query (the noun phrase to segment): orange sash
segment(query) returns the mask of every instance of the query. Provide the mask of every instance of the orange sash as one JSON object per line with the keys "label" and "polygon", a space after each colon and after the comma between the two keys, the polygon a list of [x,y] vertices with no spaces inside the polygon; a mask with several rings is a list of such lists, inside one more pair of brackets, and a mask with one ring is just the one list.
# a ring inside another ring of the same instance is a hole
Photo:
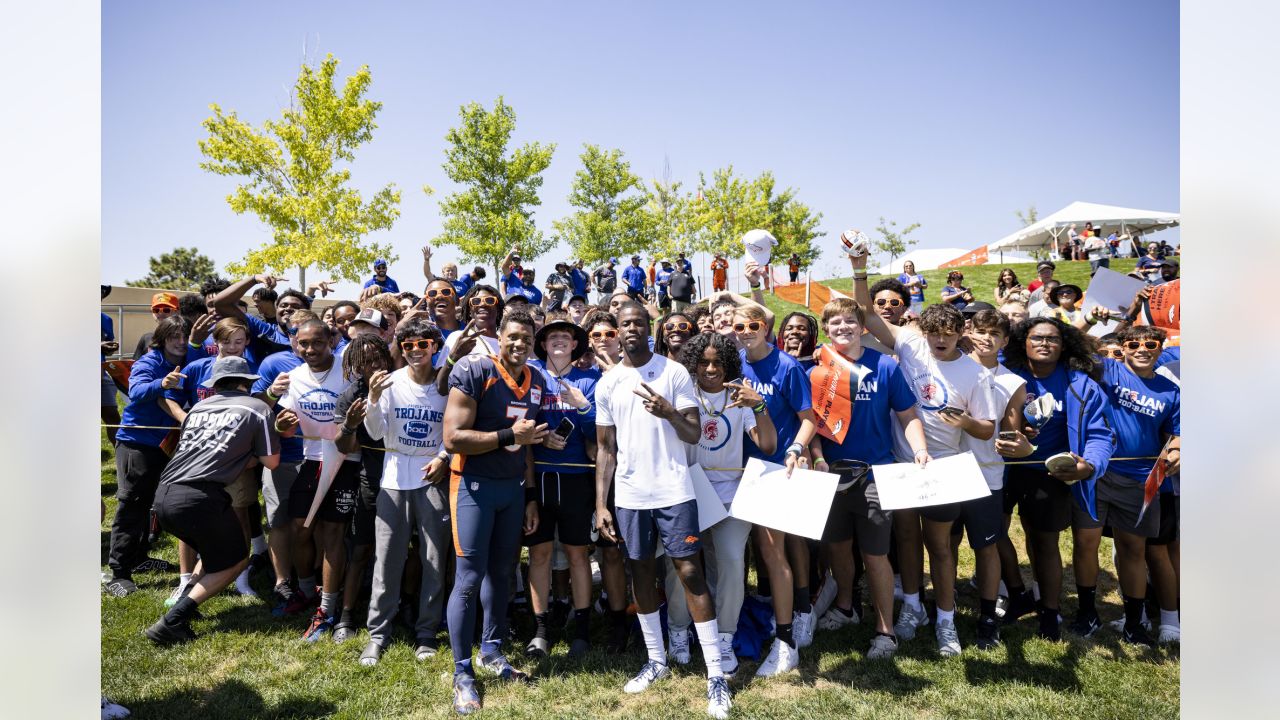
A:
{"label": "orange sash", "polygon": [[856,388],[861,379],[856,365],[826,345],[822,345],[815,355],[815,366],[811,373],[812,410],[814,414],[818,432],[823,436],[842,444],[850,427]]}

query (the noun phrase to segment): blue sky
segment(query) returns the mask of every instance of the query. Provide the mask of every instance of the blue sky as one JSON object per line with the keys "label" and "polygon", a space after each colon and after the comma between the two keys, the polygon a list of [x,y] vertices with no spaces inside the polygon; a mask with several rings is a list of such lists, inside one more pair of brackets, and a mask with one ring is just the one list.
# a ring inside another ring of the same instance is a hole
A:
{"label": "blue sky", "polygon": [[[639,176],[657,178],[667,158],[674,178],[695,186],[698,174],[732,163],[739,173],[754,175],[767,169],[823,216],[829,259],[841,229],[873,226],[879,216],[920,224],[919,247],[976,247],[1017,229],[1016,211],[1034,203],[1043,215],[1079,200],[1158,210],[1178,211],[1179,6],[1173,2],[619,3],[360,3],[306,2],[200,4],[113,2],[103,5],[103,283],[145,276],[149,257],[179,246],[197,246],[221,266],[270,239],[270,231],[252,215],[236,216],[224,202],[235,180],[200,171],[198,141],[212,101],[254,123],[279,115],[303,57],[337,56],[342,77],[366,63],[374,74],[370,97],[384,102],[373,141],[359,149],[352,179],[366,194],[390,181],[403,190],[402,216],[391,230],[373,236],[393,243],[400,258],[390,272],[407,287],[420,285],[420,246],[439,232],[438,198],[454,188],[441,171],[445,135],[462,104],[504,96],[518,113],[516,140],[557,143],[534,220],[543,231],[571,210],[565,201],[584,141],[623,150]],[[537,260],[540,278],[567,249]],[[419,191],[424,182],[438,189],[434,199]],[[437,257],[453,260],[456,251],[442,247]]]}

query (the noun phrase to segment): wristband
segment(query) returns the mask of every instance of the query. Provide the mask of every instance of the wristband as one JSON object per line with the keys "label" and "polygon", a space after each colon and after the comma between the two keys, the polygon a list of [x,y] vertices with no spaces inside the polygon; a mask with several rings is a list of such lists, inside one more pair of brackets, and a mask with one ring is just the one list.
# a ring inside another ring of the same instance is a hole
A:
{"label": "wristband", "polygon": [[202,346],[193,342],[189,341],[188,346],[194,349],[201,349]]}
{"label": "wristband", "polygon": [[537,502],[539,499],[537,487],[530,487],[526,486],[524,489],[525,500],[526,504],[530,502]]}
{"label": "wristband", "polygon": [[825,458],[822,457],[818,457],[814,459],[814,463],[815,467],[818,463],[826,463]]}
{"label": "wristband", "polygon": [[765,412],[767,408],[763,400],[761,402],[752,408],[753,414],[759,415]]}
{"label": "wristband", "polygon": [[274,404],[280,399],[273,394],[269,388],[266,391],[266,395],[272,402]]}
{"label": "wristband", "polygon": [[865,271],[859,272],[855,271],[853,276],[855,280],[868,280],[868,273]]}
{"label": "wristband", "polygon": [[749,282],[749,288],[753,290],[757,290],[761,288],[761,284],[750,284]]}
{"label": "wristband", "polygon": [[798,443],[792,443],[787,449],[785,453],[787,455],[800,455],[804,452],[804,447]]}
{"label": "wristband", "polygon": [[497,435],[498,447],[506,447],[515,443],[515,434],[512,428],[508,427],[496,431]]}
{"label": "wristband", "polygon": [[590,413],[592,407],[590,403],[584,407],[579,409],[578,408],[576,412],[581,415],[585,415]]}
{"label": "wristband", "polygon": [[446,364],[448,367],[452,367],[456,364],[456,360],[451,356],[446,359]]}
{"label": "wristband", "polygon": [[1100,321],[1092,315],[1089,315],[1086,319],[1087,325],[1091,326],[1095,325]]}

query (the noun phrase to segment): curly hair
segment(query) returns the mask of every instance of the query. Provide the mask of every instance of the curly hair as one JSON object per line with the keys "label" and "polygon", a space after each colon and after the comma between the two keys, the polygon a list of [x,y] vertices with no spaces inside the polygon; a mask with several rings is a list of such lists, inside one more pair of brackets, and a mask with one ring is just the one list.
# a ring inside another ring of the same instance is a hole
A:
{"label": "curly hair", "polygon": [[965,321],[963,315],[953,306],[949,304],[941,305],[936,304],[928,307],[922,312],[919,322],[921,332],[928,334],[957,334],[963,332]]}
{"label": "curly hair", "polygon": [[297,298],[305,309],[310,309],[312,305],[312,299],[297,289],[290,288],[280,293],[276,301],[277,307],[284,298],[291,297]]}
{"label": "curly hair", "polygon": [[805,323],[807,336],[800,349],[800,357],[808,357],[812,355],[816,346],[818,335],[818,322],[811,314],[798,311],[793,311],[784,317],[779,326],[776,345],[780,351],[783,347],[783,339],[787,325],[795,318],[801,318]]}
{"label": "curly hair", "polygon": [[[400,306],[399,301],[396,295],[387,293],[380,293],[369,298],[360,303],[361,308],[373,308],[380,312],[390,325],[394,326],[402,316],[404,314]],[[391,321],[394,315],[395,322]]]}
{"label": "curly hair", "polygon": [[673,318],[678,317],[683,318],[693,326],[688,334],[691,337],[698,334],[697,325],[689,315],[684,312],[669,312],[657,321],[654,332],[654,353],[666,357],[670,349],[666,342],[666,336],[665,325]]}
{"label": "curly hair", "polygon": [[910,305],[911,298],[909,292],[904,284],[894,278],[884,278],[875,283],[869,290],[871,298],[876,298],[880,292],[887,290],[896,293],[902,301],[904,305]]}
{"label": "curly hair", "polygon": [[217,295],[230,286],[230,282],[225,279],[215,276],[205,280],[200,286],[199,293],[202,298],[206,298],[211,295]]}
{"label": "curly hair", "polygon": [[1097,381],[1100,377],[1101,366],[1095,356],[1096,348],[1094,339],[1086,335],[1076,328],[1055,318],[1044,317],[1026,319],[1013,328],[1008,345],[1004,348],[1004,363],[1009,369],[1030,371],[1030,364],[1026,352],[1027,338],[1033,328],[1043,324],[1050,324],[1058,329],[1063,341],[1062,351],[1059,360],[1070,368],[1085,373]]}
{"label": "curly hair", "polygon": [[397,327],[395,334],[395,342],[400,343],[413,338],[431,339],[435,344],[437,350],[443,347],[443,336],[440,330],[434,325],[418,315]]}
{"label": "curly hair", "polygon": [[472,320],[470,300],[482,292],[494,296],[497,300],[494,317],[502,319],[505,306],[501,293],[491,285],[478,283],[471,286],[459,301],[459,320],[464,325]]}
{"label": "curly hair", "polygon": [[389,370],[394,367],[388,346],[377,334],[363,334],[350,341],[343,351],[342,364],[342,375],[345,380],[367,382],[368,378],[360,377],[359,368],[366,366],[372,361],[381,360],[383,367]]}
{"label": "curly hair", "polygon": [[703,333],[690,338],[681,348],[679,361],[685,367],[696,382],[698,362],[702,357],[708,347],[714,348],[718,361],[723,369],[725,382],[735,381],[741,377],[741,359],[738,351],[734,344],[724,336],[717,333]]}

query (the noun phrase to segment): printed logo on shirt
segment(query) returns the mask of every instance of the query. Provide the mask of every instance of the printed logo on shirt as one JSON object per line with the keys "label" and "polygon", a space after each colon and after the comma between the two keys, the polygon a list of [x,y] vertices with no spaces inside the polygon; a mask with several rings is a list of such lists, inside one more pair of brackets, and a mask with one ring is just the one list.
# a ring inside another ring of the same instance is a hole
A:
{"label": "printed logo on shirt", "polygon": [[874,379],[863,381],[859,384],[855,399],[863,401],[871,401],[871,395],[877,392],[878,388],[878,381]]}
{"label": "printed logo on shirt", "polygon": [[530,397],[530,403],[535,405],[540,404],[542,397],[542,389],[536,386],[531,386],[529,391]]}
{"label": "printed logo on shirt", "polygon": [[[709,452],[714,452],[724,447],[732,435],[732,427],[727,417],[721,416],[708,420],[703,427],[703,438],[708,442],[698,443],[702,449]],[[724,430],[720,429],[720,422],[724,423]],[[719,439],[718,444],[715,442]]]}
{"label": "printed logo on shirt", "polygon": [[748,378],[744,378],[744,383],[753,389],[763,397],[772,397],[775,393],[775,386],[771,383],[765,383],[758,381],[754,381]]}
{"label": "printed logo on shirt", "polygon": [[1158,398],[1153,398],[1137,391],[1117,386],[1114,389],[1117,405],[1128,410],[1153,418],[1158,417],[1166,411],[1168,403]]}
{"label": "printed logo on shirt", "polygon": [[411,421],[405,424],[404,429],[405,433],[409,438],[418,439],[426,438],[431,433],[431,424],[421,421]]}
{"label": "printed logo on shirt", "polygon": [[333,422],[336,406],[337,394],[325,388],[316,388],[302,395],[297,402],[297,409],[314,421],[324,423]]}
{"label": "printed logo on shirt", "polygon": [[925,371],[910,377],[910,382],[921,408],[927,410],[935,411],[947,406],[949,399],[949,395],[946,384],[931,373]]}

